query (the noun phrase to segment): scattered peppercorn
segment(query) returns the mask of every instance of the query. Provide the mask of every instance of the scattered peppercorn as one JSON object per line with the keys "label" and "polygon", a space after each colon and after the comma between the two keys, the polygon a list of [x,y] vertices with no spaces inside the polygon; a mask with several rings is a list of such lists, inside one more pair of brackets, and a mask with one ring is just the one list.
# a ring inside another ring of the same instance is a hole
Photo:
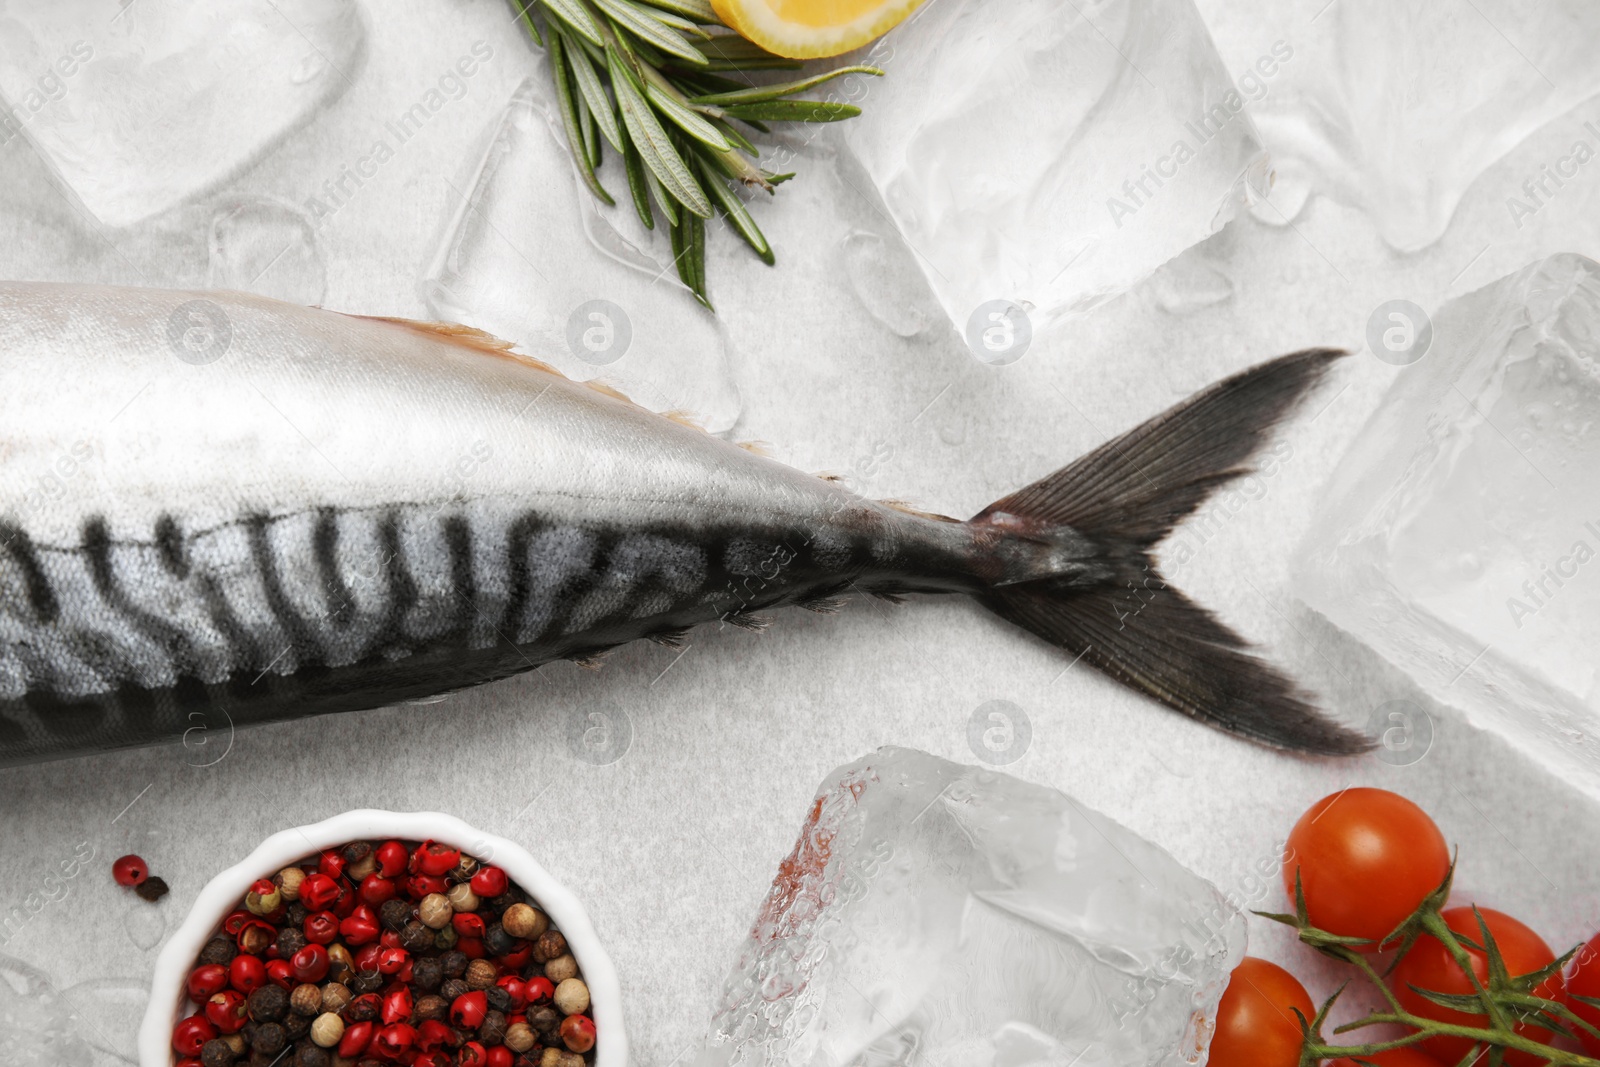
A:
{"label": "scattered peppercorn", "polygon": [[142,899],[152,903],[159,900],[169,892],[169,888],[166,882],[158,876],[149,876],[134,887],[135,893]]}
{"label": "scattered peppercorn", "polygon": [[148,876],[148,866],[142,858],[136,855],[130,854],[116,859],[112,866],[113,877],[117,884],[127,887],[135,887],[144,882]]}
{"label": "scattered peppercorn", "polygon": [[[429,1067],[587,1067],[595,1041],[588,990],[565,938],[501,868],[483,864],[443,842],[358,841],[318,852],[253,883],[203,949],[184,986],[196,1008],[172,1029],[179,1067],[384,1067],[397,1063]],[[166,886],[143,869],[143,885]]]}

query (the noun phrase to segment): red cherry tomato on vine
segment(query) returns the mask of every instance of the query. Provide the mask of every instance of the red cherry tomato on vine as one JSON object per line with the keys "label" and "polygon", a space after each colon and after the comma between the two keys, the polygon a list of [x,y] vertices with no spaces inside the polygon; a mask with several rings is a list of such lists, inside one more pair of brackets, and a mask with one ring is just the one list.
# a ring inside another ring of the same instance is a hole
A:
{"label": "red cherry tomato on vine", "polygon": [[1213,1067],[1298,1067],[1302,1042],[1300,1025],[1291,1008],[1296,1008],[1310,1021],[1316,1010],[1308,993],[1297,979],[1275,963],[1247,956],[1232,973],[1218,1008],[1217,1022],[1208,1062]]}
{"label": "red cherry tomato on vine", "polygon": [[[1445,839],[1431,818],[1410,800],[1382,789],[1351,788],[1319,800],[1297,822],[1287,840],[1284,868],[1285,887],[1292,904],[1297,871],[1306,901],[1308,920],[1318,928],[1336,934],[1379,941],[1401,924],[1444,881],[1451,860]],[[1374,945],[1361,947],[1363,951],[1376,951]]]}
{"label": "red cherry tomato on vine", "polygon": [[1362,1067],[1366,1062],[1381,1067],[1445,1067],[1439,1061],[1410,1047],[1404,1047],[1361,1056],[1361,1063],[1354,1059],[1344,1058],[1333,1061],[1329,1067]]}
{"label": "red cherry tomato on vine", "polygon": [[[1600,1028],[1600,1008],[1578,1001],[1577,996],[1600,1000],[1600,933],[1576,952],[1569,966],[1566,977],[1566,992],[1574,995],[1569,1006],[1576,1015],[1593,1026]],[[1577,1033],[1585,1050],[1591,1057],[1600,1057],[1600,1039],[1577,1027],[1569,1027]]]}
{"label": "red cherry tomato on vine", "polygon": [[[1474,991],[1468,977],[1439,941],[1425,934],[1396,966],[1392,981],[1396,997],[1411,1014],[1451,1024],[1481,1027],[1488,1023],[1485,1015],[1460,1012],[1434,1004],[1408,987],[1452,994],[1467,994]],[[1551,963],[1556,957],[1545,942],[1532,930],[1513,917],[1491,909],[1479,909],[1512,977],[1533,973]],[[1461,1061],[1472,1047],[1470,1039],[1438,1035],[1420,1043],[1427,1054],[1451,1064]],[[1471,907],[1454,907],[1440,913],[1448,928],[1476,942],[1483,939]],[[1535,996],[1565,1002],[1564,980],[1558,973],[1533,990]],[[1546,1062],[1527,1052],[1508,1051],[1504,1060],[1509,1067],[1535,1067]],[[1547,1044],[1552,1035],[1548,1029],[1525,1023],[1514,1026],[1517,1032],[1533,1040]],[[1488,981],[1487,959],[1483,952],[1466,948],[1478,981]]]}

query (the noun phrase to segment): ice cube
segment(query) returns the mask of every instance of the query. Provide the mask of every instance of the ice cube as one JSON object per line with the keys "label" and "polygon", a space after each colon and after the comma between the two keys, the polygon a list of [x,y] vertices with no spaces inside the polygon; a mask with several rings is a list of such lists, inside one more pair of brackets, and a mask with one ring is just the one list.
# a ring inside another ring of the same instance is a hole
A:
{"label": "ice cube", "polygon": [[656,232],[646,231],[634,212],[620,167],[602,174],[619,205],[606,209],[581,185],[560,128],[544,59],[539,57],[538,72],[521,83],[492,130],[486,152],[448,225],[440,246],[422,281],[423,296],[433,315],[479,328],[518,344],[520,350],[552,364],[574,380],[602,379],[616,384],[634,400],[657,411],[681,410],[715,433],[731,428],[741,409],[724,330],[714,314],[701,307],[678,279],[669,250],[663,256],[665,221],[658,220]]}
{"label": "ice cube", "polygon": [[[1399,377],[1336,470],[1297,562],[1299,594],[1305,602],[1397,664],[1439,700],[1463,708],[1471,722],[1504,735],[1569,782],[1600,796],[1600,698],[1595,650],[1600,644],[1600,347],[1600,264],[1572,253],[1543,260],[1444,306],[1431,320],[1431,342]],[[1403,309],[1376,314],[1369,342],[1392,330],[1390,350],[1420,349],[1428,325]]]}
{"label": "ice cube", "polygon": [[[1283,223],[1313,188],[1367,210],[1386,241],[1399,249],[1413,252],[1438,240],[1470,183],[1529,134],[1599,91],[1600,6],[1589,0],[1475,0],[1469,8],[1418,0],[1338,0],[1308,22],[1284,6],[1284,35],[1248,74],[1263,96],[1251,109],[1278,171],[1278,191],[1256,214],[1265,221]],[[1535,163],[1526,177],[1534,184],[1514,196],[1531,215],[1566,180]],[[1593,156],[1595,136],[1579,134],[1588,144],[1579,163]]]}
{"label": "ice cube", "polygon": [[1062,793],[988,769],[964,766],[913,750],[887,747],[830,774],[816,797],[794,850],[783,863],[731,973],[699,1061],[700,1067],[843,1067],[945,1063],[981,1067],[1148,1067],[1195,1063],[1208,1045],[1215,1005],[1244,948],[1245,920],[1217,890],[1161,849]]}
{"label": "ice cube", "polygon": [[119,7],[99,0],[59,0],[50,4],[0,3],[0,144],[24,134],[91,213],[106,225],[124,227],[166,210],[226,180],[346,89],[362,58],[366,31],[356,0],[245,0],[219,5],[182,0],[125,0]]}
{"label": "ice cube", "polygon": [[294,303],[317,306],[324,299],[326,275],[315,229],[310,219],[298,208],[266,197],[251,197],[224,202],[215,215],[210,228],[208,287],[253,292]]}
{"label": "ice cube", "polygon": [[864,114],[845,124],[844,138],[867,172],[958,332],[984,303],[1003,299],[1027,309],[1036,330],[1063,316],[1087,311],[1133,286],[1178,253],[1219,229],[1244,201],[1265,195],[1270,181],[1267,154],[1191,0],[1021,0],[1003,5],[974,0],[931,0],[862,58],[887,70],[884,79],[851,80],[842,92],[859,100]]}
{"label": "ice cube", "polygon": [[92,1051],[82,1035],[85,1029],[82,1019],[76,1018],[72,1006],[56,989],[44,972],[23,961],[0,954],[0,1061],[13,1067],[89,1067],[94,1059]]}

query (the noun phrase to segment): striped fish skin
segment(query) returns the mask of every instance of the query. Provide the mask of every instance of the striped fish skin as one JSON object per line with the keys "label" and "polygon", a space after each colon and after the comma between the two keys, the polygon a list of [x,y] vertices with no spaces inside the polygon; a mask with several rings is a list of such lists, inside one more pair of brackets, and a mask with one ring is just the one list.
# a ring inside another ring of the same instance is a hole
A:
{"label": "striped fish skin", "polygon": [[221,712],[237,723],[383,704],[505,676],[561,657],[580,658],[643,636],[672,640],[684,628],[778,604],[821,601],[840,591],[977,591],[1003,562],[966,525],[894,510],[506,354],[477,337],[281,304],[249,295],[14,283],[0,285],[0,763],[181,736],[199,716]]}

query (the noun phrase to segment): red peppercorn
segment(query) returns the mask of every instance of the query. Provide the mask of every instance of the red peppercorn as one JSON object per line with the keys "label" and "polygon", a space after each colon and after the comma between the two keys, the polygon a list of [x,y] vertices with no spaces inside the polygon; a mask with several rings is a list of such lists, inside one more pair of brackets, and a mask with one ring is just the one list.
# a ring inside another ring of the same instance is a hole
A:
{"label": "red peppercorn", "polygon": [[458,937],[456,948],[464,954],[470,960],[483,959],[486,953],[481,939],[469,937]]}
{"label": "red peppercorn", "polygon": [[196,1058],[185,1058],[177,1061],[175,1067],[204,1067],[203,1060]]}
{"label": "red peppercorn", "polygon": [[400,935],[399,932],[392,930],[386,930],[381,933],[379,940],[379,944],[384,948],[390,948],[401,947]]}
{"label": "red peppercorn", "polygon": [[554,983],[544,975],[531,977],[526,980],[525,991],[526,1001],[529,1006],[547,1004],[553,998],[554,990]]}
{"label": "red peppercorn", "polygon": [[480,1042],[470,1041],[463,1045],[458,1054],[458,1064],[462,1067],[487,1067],[487,1053],[485,1048]]}
{"label": "red peppercorn", "polygon": [[400,973],[410,962],[410,955],[404,948],[385,948],[380,951],[377,960],[377,969],[382,973],[391,975]]}
{"label": "red peppercorn", "polygon": [[500,896],[508,890],[508,879],[504,870],[495,866],[484,866],[475,873],[469,881],[474,893],[481,898],[487,899]]}
{"label": "red peppercorn", "polygon": [[292,956],[289,962],[294,974],[301,982],[319,983],[326,977],[330,966],[330,960],[327,949],[321,945],[313,943],[307,945]]}
{"label": "red peppercorn", "polygon": [[360,905],[353,910],[350,916],[341,921],[338,928],[348,945],[353,947],[364,945],[378,939],[381,931],[377,916],[365,905]]}
{"label": "red peppercorn", "polygon": [[464,1029],[475,1029],[482,1023],[487,1011],[487,999],[484,991],[471,991],[456,998],[450,1008],[450,1017],[455,1024]]}
{"label": "red peppercorn", "polygon": [[430,1052],[444,1048],[454,1039],[454,1032],[449,1025],[438,1019],[431,1019],[422,1021],[417,1029],[417,1047],[425,1052]]}
{"label": "red peppercorn", "polygon": [[403,884],[406,894],[414,900],[420,901],[424,897],[434,893],[443,894],[447,892],[449,885],[448,880],[441,876],[429,876],[414,874],[405,879]]}
{"label": "red peppercorn", "polygon": [[417,872],[423,875],[442,876],[454,870],[459,865],[461,857],[460,850],[440,843],[430,840],[424,842],[417,851]]}
{"label": "red peppercorn", "polygon": [[531,942],[522,941],[517,943],[520,947],[505,955],[495,958],[495,962],[508,971],[521,971],[526,967],[532,956],[533,946]]}
{"label": "red peppercorn", "polygon": [[341,852],[337,850],[330,849],[322,852],[319,859],[319,871],[332,879],[337,880],[342,876],[345,868],[346,862]]}
{"label": "red peppercorn", "polygon": [[385,1026],[379,1033],[375,1041],[375,1050],[379,1056],[388,1059],[397,1059],[411,1049],[416,1039],[416,1029],[403,1022]]}
{"label": "red peppercorn", "polygon": [[334,903],[340,893],[340,886],[336,880],[323,873],[312,873],[302,881],[299,891],[299,900],[307,908],[314,911],[324,910]]}
{"label": "red peppercorn", "polygon": [[398,889],[394,881],[375,872],[362,879],[359,889],[359,894],[361,901],[375,908],[397,895]]}
{"label": "red peppercorn", "polygon": [[286,990],[291,991],[299,983],[295,977],[292,966],[288,960],[280,959],[273,959],[268,962],[265,967],[268,980]]}
{"label": "red peppercorn", "polygon": [[203,1015],[195,1014],[180,1020],[174,1027],[172,1042],[173,1047],[180,1055],[188,1057],[197,1057],[205,1043],[217,1037],[217,1030]]}
{"label": "red peppercorn", "polygon": [[444,1052],[426,1052],[419,1055],[412,1062],[411,1067],[454,1067],[454,1061]]}
{"label": "red peppercorn", "polygon": [[507,1011],[513,1013],[523,1011],[527,1005],[527,985],[525,981],[513,974],[504,976],[497,980],[497,986],[506,992],[508,999]]}
{"label": "red peppercorn", "polygon": [[364,1053],[372,1042],[375,1028],[371,1021],[363,1021],[348,1025],[337,1047],[339,1056],[346,1059],[355,1059]]}
{"label": "red peppercorn", "polygon": [[487,1067],[514,1067],[514,1058],[510,1050],[501,1044],[487,1049],[486,1054],[486,1061]]}
{"label": "red peppercorn", "polygon": [[332,911],[322,910],[308,915],[303,924],[303,932],[308,942],[325,945],[332,943],[339,934],[339,921]]}
{"label": "red peppercorn", "polygon": [[256,956],[240,954],[232,960],[229,967],[229,984],[236,990],[247,996],[256,989],[266,984],[267,980],[266,968],[262,961]]}
{"label": "red peppercorn", "polygon": [[559,1028],[559,1034],[564,1044],[573,1052],[582,1053],[588,1052],[595,1045],[596,1033],[594,1023],[588,1016],[580,1014],[572,1014],[563,1019]]}
{"label": "red peppercorn", "polygon": [[413,1009],[413,998],[409,988],[403,985],[389,991],[383,998],[380,1016],[384,1023],[391,1024],[408,1020],[411,1016]]}
{"label": "red peppercorn", "polygon": [[378,963],[380,954],[387,947],[377,943],[373,943],[360,947],[353,958],[357,971],[363,973],[370,973],[377,972],[379,968]]}
{"label": "red peppercorn", "polygon": [[186,990],[190,999],[201,1004],[212,995],[227,987],[229,979],[229,968],[216,964],[199,966],[190,974],[186,982]]}
{"label": "red peppercorn", "polygon": [[393,879],[406,871],[409,858],[406,848],[398,841],[391,840],[380,846],[375,853],[379,871],[385,878]]}
{"label": "red peppercorn", "polygon": [[206,1001],[203,1009],[206,1018],[222,1035],[235,1033],[242,1028],[247,1020],[247,1003],[245,995],[231,988],[214,994]]}
{"label": "red peppercorn", "polygon": [[359,903],[358,893],[341,881],[339,885],[339,894],[331,906],[335,914],[342,919],[349,916]]}
{"label": "red peppercorn", "polygon": [[452,915],[452,924],[459,937],[466,938],[482,939],[486,932],[486,927],[481,917],[476,914],[467,912]]}
{"label": "red peppercorn", "polygon": [[144,883],[148,877],[148,865],[137,855],[129,854],[121,857],[114,861],[112,871],[114,879],[120,886],[133,887]]}

